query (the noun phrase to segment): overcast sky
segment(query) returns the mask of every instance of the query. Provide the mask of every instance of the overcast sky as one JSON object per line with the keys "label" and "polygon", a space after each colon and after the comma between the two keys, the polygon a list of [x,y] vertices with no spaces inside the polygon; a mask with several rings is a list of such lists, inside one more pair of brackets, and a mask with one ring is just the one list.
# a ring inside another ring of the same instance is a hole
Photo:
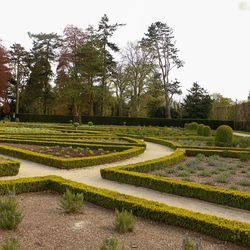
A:
{"label": "overcast sky", "polygon": [[233,99],[243,100],[247,98],[250,87],[250,0],[87,0],[5,0],[1,2],[0,29],[0,37],[7,48],[14,43],[21,43],[25,48],[30,48],[31,44],[27,32],[37,33],[42,32],[56,32],[60,35],[67,24],[72,24],[84,28],[91,24],[96,26],[105,12],[110,19],[111,23],[123,23],[127,25],[120,28],[115,34],[113,39],[121,48],[126,46],[127,42],[141,39],[150,24],[156,21],[166,22],[174,30],[174,34],[177,41],[177,46],[180,50],[180,58],[186,62],[184,67],[172,73],[171,78],[177,77],[182,83],[184,94],[195,80],[210,93],[218,92]]}

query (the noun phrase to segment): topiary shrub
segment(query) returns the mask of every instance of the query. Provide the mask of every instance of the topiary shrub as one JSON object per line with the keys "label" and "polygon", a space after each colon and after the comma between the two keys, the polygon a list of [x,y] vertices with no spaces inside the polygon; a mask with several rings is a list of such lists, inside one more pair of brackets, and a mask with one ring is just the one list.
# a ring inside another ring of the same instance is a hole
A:
{"label": "topiary shrub", "polygon": [[93,126],[93,122],[91,121],[89,121],[88,124],[89,127],[92,127]]}
{"label": "topiary shrub", "polygon": [[73,125],[76,130],[77,130],[77,129],[80,125],[80,123],[76,122],[74,122]]}
{"label": "topiary shrub", "polygon": [[198,129],[198,125],[200,125],[196,122],[192,122],[190,123],[186,123],[184,127],[186,128],[184,129],[190,130],[194,130],[194,131]]}
{"label": "topiary shrub", "polygon": [[232,128],[226,125],[222,125],[217,128],[215,136],[215,144],[216,146],[220,146],[225,147],[232,146],[233,140],[233,132]]}
{"label": "topiary shrub", "polygon": [[197,134],[201,136],[203,136],[203,132],[205,125],[203,124],[199,124],[197,130]]}
{"label": "topiary shrub", "polygon": [[203,129],[203,136],[208,136],[206,137],[211,136],[211,128],[208,126],[204,126]]}

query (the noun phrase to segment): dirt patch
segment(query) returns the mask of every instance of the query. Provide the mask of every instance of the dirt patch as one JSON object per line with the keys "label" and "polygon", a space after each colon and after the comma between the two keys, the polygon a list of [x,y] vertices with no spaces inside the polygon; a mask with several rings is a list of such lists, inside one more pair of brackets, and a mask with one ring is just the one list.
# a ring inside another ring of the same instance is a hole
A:
{"label": "dirt patch", "polygon": [[250,192],[250,161],[242,162],[238,159],[232,158],[227,158],[219,157],[215,155],[207,157],[199,155],[196,157],[186,157],[185,161],[166,168],[150,172],[152,174],[169,177],[182,180],[194,182],[211,185],[229,188],[247,192]]}
{"label": "dirt patch", "polygon": [[116,151],[111,151],[105,150],[101,148],[99,149],[95,149],[74,147],[50,146],[31,145],[27,144],[20,144],[4,143],[0,143],[3,145],[9,146],[22,149],[29,150],[33,152],[41,153],[43,154],[47,154],[59,157],[66,158],[86,157],[102,155],[110,153]]}
{"label": "dirt patch", "polygon": [[86,202],[84,206],[83,213],[74,215],[67,215],[59,208],[58,203],[59,195],[48,193],[32,193],[28,194],[22,194],[17,196],[19,204],[25,215],[24,219],[14,232],[0,230],[0,242],[9,236],[13,236],[17,238],[24,250],[36,250],[65,249],[76,250],[80,249],[93,250],[98,250],[104,238],[111,237],[116,237],[120,242],[124,242],[126,249],[155,250],[160,250],[164,249],[173,250],[181,250],[182,241],[187,233],[192,240],[201,240],[202,250],[245,250],[245,248],[188,230],[145,219],[136,218],[136,224],[134,232],[122,235],[116,232],[113,225],[114,216],[114,212]]}

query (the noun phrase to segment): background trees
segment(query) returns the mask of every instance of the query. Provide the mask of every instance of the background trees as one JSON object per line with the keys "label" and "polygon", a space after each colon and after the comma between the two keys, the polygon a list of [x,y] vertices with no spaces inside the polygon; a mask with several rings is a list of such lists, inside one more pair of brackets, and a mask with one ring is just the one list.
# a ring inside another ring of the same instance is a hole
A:
{"label": "background trees", "polygon": [[152,57],[156,62],[158,69],[161,82],[164,87],[164,91],[166,112],[166,117],[171,119],[171,102],[172,100],[171,95],[179,93],[178,87],[180,87],[178,81],[178,85],[174,85],[177,83],[176,81],[171,83],[169,76],[171,70],[176,67],[179,68],[183,66],[184,62],[178,58],[178,50],[175,46],[175,42],[173,34],[173,30],[165,23],[159,22],[155,22],[150,25],[147,32],[141,42],[142,46],[148,49]]}
{"label": "background trees", "polygon": [[216,118],[221,106],[233,106],[233,101],[216,92],[210,97],[206,90],[195,82],[182,102],[175,97],[182,94],[180,81],[173,76],[174,70],[183,66],[183,61],[179,59],[172,29],[166,23],[158,22],[152,23],[141,41],[131,42],[118,53],[120,48],[112,41],[117,29],[124,25],[110,22],[107,15],[103,15],[97,26],[89,26],[85,29],[72,25],[67,25],[63,31],[62,35],[51,33],[28,34],[33,43],[31,50],[27,52],[21,44],[15,43],[7,50],[0,45],[0,101],[1,111],[7,113],[24,113],[74,115],[81,117],[81,115],[98,116],[109,115],[141,117],[140,116],[177,118],[181,117],[192,118]]}
{"label": "background trees", "polygon": [[7,52],[5,48],[0,44],[0,101],[1,105],[2,113],[6,114],[7,113],[10,111],[10,108],[8,100],[8,84],[11,76],[10,71],[8,67],[8,61]]}
{"label": "background trees", "polygon": [[189,118],[196,118],[207,119],[209,116],[211,110],[212,104],[212,100],[211,98],[205,89],[200,86],[197,82],[194,82],[193,85],[189,91],[188,89],[189,94],[184,98],[183,105],[183,116]]}

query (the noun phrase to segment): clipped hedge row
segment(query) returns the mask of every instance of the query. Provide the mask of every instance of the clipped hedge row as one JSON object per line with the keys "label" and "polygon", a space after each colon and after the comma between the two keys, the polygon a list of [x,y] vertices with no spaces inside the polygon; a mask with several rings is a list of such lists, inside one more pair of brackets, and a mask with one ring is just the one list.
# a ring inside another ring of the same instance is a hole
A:
{"label": "clipped hedge row", "polygon": [[120,140],[124,140],[121,142],[99,141],[95,141],[83,140],[86,139],[93,139],[91,138],[98,139],[106,139],[113,138],[109,136],[110,137],[83,137],[77,136],[79,137],[72,138],[68,136],[62,137],[48,137],[50,138],[42,137],[37,137],[17,136],[13,136],[5,137],[7,136],[3,137],[0,137],[0,142],[13,142],[18,143],[23,141],[48,142],[59,143],[63,143],[60,145],[65,145],[65,143],[75,144],[76,142],[75,138],[76,139],[80,139],[80,141],[77,141],[77,143],[89,145],[96,144],[106,146],[124,146],[145,146],[145,142],[144,144],[143,141],[133,138],[123,137],[115,137],[114,139]]}
{"label": "clipped hedge row", "polygon": [[[199,123],[203,123],[205,125],[209,125],[213,129],[215,129],[221,125],[228,125],[232,127],[234,126],[234,122],[232,121],[209,120],[203,119],[175,119],[157,118],[135,117],[118,117],[112,116],[114,117],[94,116],[81,116],[82,123],[87,124],[90,120],[95,125],[123,125],[126,121],[126,125],[133,126],[163,126],[184,127],[185,123],[195,122]],[[69,123],[69,120],[78,121],[78,117],[71,116],[53,115],[47,115],[25,114],[19,114],[15,116],[17,116],[21,122],[36,122],[59,123]]]}
{"label": "clipped hedge row", "polygon": [[182,147],[185,149],[187,157],[188,156],[195,156],[198,154],[203,154],[206,156],[217,155],[223,157],[237,158],[241,158],[243,156],[250,157],[250,151],[236,150],[219,149],[215,149],[199,148],[190,148]]}
{"label": "clipped hedge row", "polygon": [[0,177],[5,176],[14,176],[18,174],[20,166],[20,162],[18,162],[18,161],[5,158],[0,157]]}
{"label": "clipped hedge row", "polygon": [[193,230],[212,236],[225,241],[230,241],[248,247],[250,246],[250,224],[236,221],[229,220],[210,215],[202,214],[179,208],[169,206],[165,204],[140,198],[135,197],[104,189],[92,187],[87,185],[66,180],[60,177],[52,176],[48,176],[46,177],[27,178],[9,181],[0,181],[0,194],[6,193],[8,189],[15,187],[16,193],[43,191],[48,189],[63,193],[68,188],[74,191],[83,193],[85,200],[110,209],[123,209],[131,210],[136,215],[142,217]]}
{"label": "clipped hedge row", "polygon": [[44,164],[50,166],[63,169],[68,169],[79,168],[96,165],[108,163],[129,158],[137,155],[144,152],[145,148],[143,147],[137,147],[129,148],[123,151],[102,155],[90,157],[80,158],[68,158],[64,159],[59,157],[38,153],[27,150],[15,148],[13,147],[0,145],[0,153],[11,156]]}
{"label": "clipped hedge row", "polygon": [[[172,179],[173,178],[162,177],[145,173],[147,172],[167,167],[182,160],[184,157],[184,153],[186,150],[186,155],[191,156],[201,153],[207,155],[219,154],[223,156],[238,157],[246,152],[237,152],[213,150],[205,150],[187,149],[185,150],[177,149],[173,154],[153,160],[131,165],[101,169],[101,176],[105,179],[133,185],[140,186],[163,192],[199,199],[211,202],[230,206],[243,209],[250,210],[250,195],[249,193],[218,187]],[[168,144],[168,141],[158,139],[154,139],[159,143],[164,145]]]}
{"label": "clipped hedge row", "polygon": [[[120,145],[118,144],[114,145],[106,144],[108,145],[101,144],[95,143],[97,144],[90,144],[83,142],[68,142],[52,140],[53,141],[48,141],[38,140],[40,141],[30,139],[26,140],[24,139],[0,138],[0,143],[3,142],[1,143],[26,144],[32,145],[51,146],[59,146],[68,147],[66,146],[79,147],[85,148],[87,147],[93,149],[97,149],[101,148],[107,150],[111,150],[122,151],[131,148],[131,145]],[[144,147],[146,146],[142,144],[138,146],[142,146]]]}

